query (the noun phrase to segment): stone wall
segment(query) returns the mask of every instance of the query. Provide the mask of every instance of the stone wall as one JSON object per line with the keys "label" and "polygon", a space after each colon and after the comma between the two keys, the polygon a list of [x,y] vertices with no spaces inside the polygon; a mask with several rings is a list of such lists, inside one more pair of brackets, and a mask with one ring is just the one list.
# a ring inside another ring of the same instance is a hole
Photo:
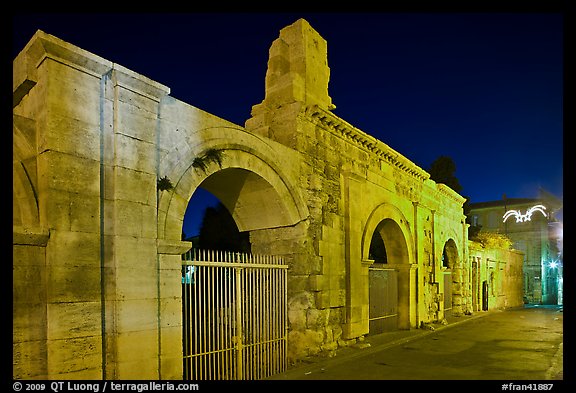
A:
{"label": "stone wall", "polygon": [[[149,379],[178,379],[182,377],[180,257],[192,244],[180,240],[188,202],[199,186],[213,193],[228,207],[241,230],[250,232],[253,253],[281,255],[288,265],[288,356],[291,363],[312,355],[333,354],[336,348],[352,344],[369,334],[369,270],[374,262],[369,251],[374,232],[387,244],[388,266],[398,274],[398,329],[409,329],[444,318],[444,296],[451,296],[453,312],[462,313],[473,307],[466,226],[462,209],[464,198],[447,187],[429,179],[429,174],[394,149],[336,116],[328,90],[327,42],[303,19],[283,29],[271,48],[264,101],[256,106],[243,128],[169,96],[169,88],[40,31],[14,61],[13,256],[14,378]],[[192,164],[213,148],[223,152],[223,160],[200,170]],[[174,188],[159,191],[156,181],[167,176]],[[452,293],[447,293],[442,276],[450,273]]]}
{"label": "stone wall", "polygon": [[326,42],[305,20],[299,20],[281,31],[279,38],[271,45],[266,82],[266,94],[263,102],[253,107],[251,118],[245,122],[247,130],[274,140],[300,152],[300,172],[298,183],[309,211],[304,230],[305,236],[302,244],[285,244],[288,249],[281,251],[274,246],[274,232],[252,233],[253,250],[285,254],[287,250],[301,249],[301,253],[287,255],[290,263],[289,308],[291,361],[322,352],[330,353],[339,346],[351,345],[368,333],[368,269],[372,262],[368,254],[372,233],[382,220],[392,219],[399,228],[397,238],[390,241],[402,243],[404,249],[399,260],[391,262],[400,273],[400,288],[401,328],[407,329],[418,326],[421,321],[426,322],[443,318],[442,304],[443,284],[438,279],[441,272],[439,264],[444,244],[452,238],[458,250],[454,267],[459,313],[469,306],[467,257],[466,250],[467,229],[462,211],[463,198],[445,186],[434,183],[426,172],[382,142],[361,131],[332,113],[335,108],[328,94],[329,69],[326,60]]}
{"label": "stone wall", "polygon": [[[473,279],[472,291],[473,311],[506,309],[507,308],[520,307],[524,306],[523,254],[515,250],[487,248],[476,242],[469,241],[469,250]],[[487,285],[487,291],[483,291],[483,284]]]}

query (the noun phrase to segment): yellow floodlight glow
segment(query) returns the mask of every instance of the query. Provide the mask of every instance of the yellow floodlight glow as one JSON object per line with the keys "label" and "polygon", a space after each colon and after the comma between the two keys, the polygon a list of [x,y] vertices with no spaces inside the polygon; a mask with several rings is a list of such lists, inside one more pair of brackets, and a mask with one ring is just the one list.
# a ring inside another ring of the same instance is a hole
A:
{"label": "yellow floodlight glow", "polygon": [[531,217],[534,212],[538,212],[542,213],[547,218],[547,213],[545,212],[546,208],[544,205],[535,205],[527,210],[525,214],[523,214],[518,210],[509,210],[504,214],[503,218],[503,222],[506,222],[508,218],[513,216],[516,218],[516,222],[519,223],[524,222],[531,221]]}

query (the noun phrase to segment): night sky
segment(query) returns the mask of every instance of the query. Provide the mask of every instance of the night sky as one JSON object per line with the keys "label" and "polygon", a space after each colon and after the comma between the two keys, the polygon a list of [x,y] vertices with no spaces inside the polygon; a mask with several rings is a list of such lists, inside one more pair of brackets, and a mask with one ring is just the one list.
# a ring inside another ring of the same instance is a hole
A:
{"label": "night sky", "polygon": [[[537,198],[539,186],[559,197],[563,198],[563,166],[564,22],[562,13],[543,12],[391,13],[233,13],[17,14],[13,15],[13,58],[39,29],[168,86],[173,97],[242,126],[250,116],[251,107],[263,100],[269,47],[283,28],[304,17],[328,43],[329,93],[336,108],[333,113],[365,132],[375,136],[426,170],[438,156],[450,156],[456,164],[456,175],[463,188],[461,193],[475,203],[501,199],[504,193],[509,198]],[[185,233],[192,236],[195,231],[196,221],[187,216]],[[198,208],[201,198],[195,194],[192,200]]]}

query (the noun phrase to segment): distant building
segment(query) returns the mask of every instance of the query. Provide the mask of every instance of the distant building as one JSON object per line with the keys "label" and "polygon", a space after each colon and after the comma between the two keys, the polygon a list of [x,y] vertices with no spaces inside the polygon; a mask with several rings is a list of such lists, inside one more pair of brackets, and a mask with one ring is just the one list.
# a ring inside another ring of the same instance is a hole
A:
{"label": "distant building", "polygon": [[503,199],[494,201],[474,203],[470,203],[468,217],[471,233],[480,230],[505,234],[512,240],[514,249],[521,251],[524,255],[523,271],[524,279],[524,302],[532,304],[562,304],[563,262],[563,236],[562,222],[556,215],[563,208],[562,200],[547,192],[542,189],[538,198],[507,198],[504,194]]}

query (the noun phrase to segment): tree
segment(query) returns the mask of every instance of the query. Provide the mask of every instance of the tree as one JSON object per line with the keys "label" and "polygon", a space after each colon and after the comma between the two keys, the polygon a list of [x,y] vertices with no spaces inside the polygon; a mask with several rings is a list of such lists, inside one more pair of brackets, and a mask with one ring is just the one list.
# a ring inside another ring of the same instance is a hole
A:
{"label": "tree", "polygon": [[215,207],[207,207],[205,210],[199,236],[199,248],[206,249],[239,252],[250,252],[249,232],[240,232],[233,218],[225,206],[221,202]]}
{"label": "tree", "polygon": [[[456,165],[452,158],[445,156],[440,156],[434,161],[432,163],[428,171],[431,179],[438,183],[445,184],[458,193],[462,192],[462,187],[455,175],[456,169]],[[463,212],[466,217],[466,223],[471,224],[469,217],[470,207],[470,198],[465,196],[464,195],[465,200],[463,207]],[[469,234],[468,238],[471,239],[475,237],[480,230],[482,226],[469,226]]]}
{"label": "tree", "polygon": [[428,171],[431,179],[438,183],[441,183],[446,185],[458,193],[462,190],[462,187],[455,175],[456,170],[456,166],[454,161],[450,157],[446,156],[440,156],[434,161],[432,163]]}

